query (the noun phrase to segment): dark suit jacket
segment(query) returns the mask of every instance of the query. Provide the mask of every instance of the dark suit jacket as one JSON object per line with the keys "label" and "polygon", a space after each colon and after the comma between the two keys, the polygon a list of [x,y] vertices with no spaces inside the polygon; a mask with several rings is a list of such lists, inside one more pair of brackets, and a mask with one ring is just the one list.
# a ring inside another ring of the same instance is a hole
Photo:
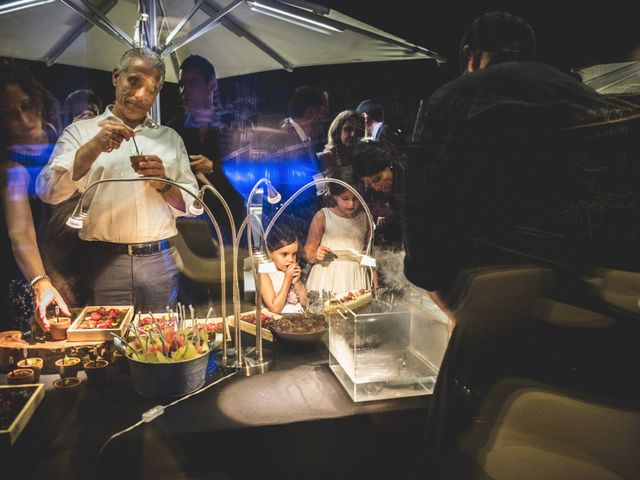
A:
{"label": "dark suit jacket", "polygon": [[400,130],[396,129],[385,123],[383,123],[378,132],[376,138],[373,139],[386,145],[396,147],[401,147],[405,146],[407,142]]}
{"label": "dark suit jacket", "polygon": [[[198,128],[185,127],[185,114],[168,121],[167,126],[173,128],[182,138],[189,155],[203,155],[213,161],[213,172],[205,175],[211,183],[222,195],[229,205],[237,228],[244,217],[244,204],[242,196],[223,172],[222,165],[222,157],[230,152],[232,132],[225,128],[212,126],[208,128],[201,142]],[[207,194],[206,202],[227,238],[228,237],[229,225],[226,212],[220,202],[211,195]]]}
{"label": "dark suit jacket", "polygon": [[[271,166],[278,171],[268,172],[275,186],[282,195],[283,202],[290,198],[299,188],[313,180],[313,175],[320,172],[319,162],[315,154],[323,149],[321,144],[310,142],[302,142],[295,129],[289,121],[285,120],[280,127],[280,131],[270,137],[268,147],[271,152]],[[301,242],[305,241],[308,230],[309,223],[319,207],[319,201],[316,197],[316,191],[315,187],[309,187],[288,207],[286,213],[289,220],[293,225]],[[265,206],[263,213],[266,221],[272,217],[278,207]]]}

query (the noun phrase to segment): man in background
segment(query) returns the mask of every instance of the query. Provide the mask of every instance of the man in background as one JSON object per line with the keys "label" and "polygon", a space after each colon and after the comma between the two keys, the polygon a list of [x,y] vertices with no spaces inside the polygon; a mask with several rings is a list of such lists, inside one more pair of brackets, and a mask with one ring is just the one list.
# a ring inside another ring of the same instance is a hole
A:
{"label": "man in background", "polygon": [[[201,185],[209,182],[221,193],[229,205],[237,227],[243,216],[243,198],[230,181],[223,170],[223,159],[232,149],[231,131],[221,123],[219,113],[216,108],[215,97],[218,87],[215,69],[211,62],[199,55],[190,55],[180,64],[179,79],[179,91],[184,113],[168,122],[167,125],[176,130],[183,140],[188,153],[192,170]],[[213,200],[208,205],[225,234],[226,242],[230,240],[228,216],[218,200]]]}
{"label": "man in background", "polygon": [[[244,210],[242,197],[223,170],[223,158],[233,150],[233,132],[222,122],[217,103],[218,84],[214,65],[204,57],[192,54],[180,64],[179,77],[179,93],[184,112],[167,123],[182,137],[190,159],[191,168],[197,179],[200,187],[207,184],[211,185],[221,194],[228,205],[237,230],[242,220]],[[179,299],[183,304],[192,304],[202,311],[212,305],[219,292],[215,291],[217,276],[212,273],[219,274],[219,252],[215,231],[208,217],[189,218],[185,217],[177,220],[177,226],[181,236],[178,249],[183,261],[183,273],[180,278]],[[210,192],[205,194],[205,202],[219,226],[227,253],[232,251],[231,226],[227,212],[220,200]],[[233,278],[228,272],[227,279]]]}
{"label": "man in background", "polygon": [[[619,221],[623,218],[638,218],[638,202],[619,203],[619,198],[635,198],[634,165],[627,160],[638,156],[638,135],[621,120],[637,118],[638,110],[628,105],[615,104],[570,76],[536,59],[536,40],[532,27],[518,16],[504,12],[490,12],[475,19],[462,41],[459,52],[462,75],[440,88],[427,99],[414,128],[405,185],[407,200],[403,217],[406,252],[404,270],[409,281],[423,288],[456,322],[441,366],[427,420],[426,470],[436,479],[470,478],[485,470],[489,439],[462,452],[460,440],[471,430],[483,404],[502,380],[516,377],[607,396],[614,387],[619,394],[637,374],[637,350],[629,338],[637,337],[618,325],[595,337],[593,328],[580,326],[598,302],[580,281],[598,267],[612,267],[620,258],[626,267],[637,268],[639,224]],[[559,457],[516,455],[514,450],[506,454],[509,464],[528,472],[549,468],[540,478],[558,476],[549,473]],[[609,377],[614,370],[617,380],[595,384],[592,378]],[[570,314],[562,317],[553,312],[568,307],[561,302],[571,303]],[[544,446],[546,429],[541,428],[538,444]],[[484,431],[489,433],[490,417],[485,416]],[[569,471],[575,464],[561,463]],[[532,307],[546,305],[544,311]]]}
{"label": "man in background", "polygon": [[407,144],[399,130],[393,128],[384,121],[384,109],[381,103],[376,100],[369,99],[361,102],[357,107],[356,112],[362,115],[365,122],[366,134],[366,138],[386,144],[398,147]]}
{"label": "man in background", "polygon": [[93,90],[84,89],[80,89],[72,92],[66,97],[63,104],[64,122],[65,127],[71,123],[79,120],[93,118],[100,114],[103,108],[103,103],[101,99]]}

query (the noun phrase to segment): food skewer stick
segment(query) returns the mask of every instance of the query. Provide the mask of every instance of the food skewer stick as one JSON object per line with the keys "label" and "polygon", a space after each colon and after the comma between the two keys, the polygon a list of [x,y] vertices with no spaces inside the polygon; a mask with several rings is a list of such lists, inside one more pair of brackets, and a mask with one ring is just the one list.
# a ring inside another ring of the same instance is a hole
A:
{"label": "food skewer stick", "polygon": [[54,311],[55,311],[56,321],[58,324],[59,320],[60,309],[58,305],[56,305]]}
{"label": "food skewer stick", "polygon": [[132,136],[131,139],[133,140],[134,146],[136,153],[137,156],[141,156],[141,154],[137,145],[135,138],[135,136]]}
{"label": "food skewer stick", "polygon": [[164,348],[165,342],[164,333],[162,328],[156,320],[151,311],[149,314],[152,320],[152,325],[157,329],[159,334],[159,338],[162,343],[162,352],[164,355]]}
{"label": "food skewer stick", "polygon": [[195,312],[194,308],[192,304],[189,304],[189,307],[191,319],[191,325],[194,326],[195,326]]}
{"label": "food skewer stick", "polygon": [[[142,349],[143,343],[139,335],[138,328],[134,328],[133,331],[136,338],[136,339],[140,345],[140,349],[141,347]],[[141,319],[141,310],[138,315],[140,316],[137,318]],[[140,358],[139,354],[138,357]]]}

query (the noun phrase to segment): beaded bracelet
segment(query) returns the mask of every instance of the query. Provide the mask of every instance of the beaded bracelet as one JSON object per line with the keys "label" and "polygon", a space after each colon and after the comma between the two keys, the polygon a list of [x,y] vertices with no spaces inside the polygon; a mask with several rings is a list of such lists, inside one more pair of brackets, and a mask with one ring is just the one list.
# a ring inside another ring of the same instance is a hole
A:
{"label": "beaded bracelet", "polygon": [[35,284],[44,279],[50,279],[50,277],[45,273],[38,275],[31,280],[30,282],[30,286],[32,289],[35,285]]}

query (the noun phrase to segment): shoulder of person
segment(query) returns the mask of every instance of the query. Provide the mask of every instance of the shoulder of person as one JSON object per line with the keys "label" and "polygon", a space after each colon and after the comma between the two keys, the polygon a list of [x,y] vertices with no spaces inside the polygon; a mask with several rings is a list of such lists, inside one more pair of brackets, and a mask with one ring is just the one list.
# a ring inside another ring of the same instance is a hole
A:
{"label": "shoulder of person", "polygon": [[160,125],[158,126],[159,130],[159,134],[173,136],[177,138],[182,142],[182,137],[178,131],[172,127],[167,125]]}
{"label": "shoulder of person", "polygon": [[184,125],[186,118],[184,114],[180,114],[180,115],[174,117],[164,123],[164,125],[171,128],[175,130],[179,130],[179,129],[184,127]]}
{"label": "shoulder of person", "polygon": [[22,180],[27,183],[29,183],[30,175],[26,167],[20,163],[10,159],[6,159],[2,158],[4,159],[0,159],[0,179],[3,183],[8,181],[11,182],[18,180]]}

